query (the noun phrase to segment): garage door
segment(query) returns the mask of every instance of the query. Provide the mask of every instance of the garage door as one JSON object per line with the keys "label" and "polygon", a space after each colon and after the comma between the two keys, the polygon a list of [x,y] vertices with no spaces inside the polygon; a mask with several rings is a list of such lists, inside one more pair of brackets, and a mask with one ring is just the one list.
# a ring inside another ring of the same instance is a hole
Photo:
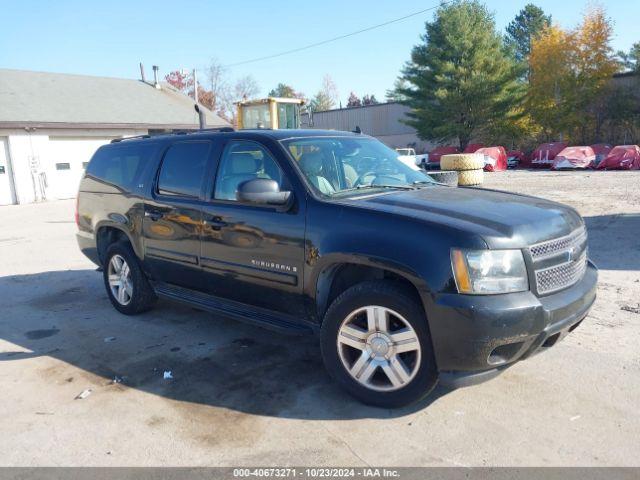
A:
{"label": "garage door", "polygon": [[0,136],[0,205],[7,205],[15,203],[14,200],[12,191],[11,176],[9,169],[8,148],[6,138]]}
{"label": "garage door", "polygon": [[108,138],[84,138],[50,137],[47,149],[47,199],[57,199],[74,198],[77,194],[80,180],[84,172],[86,165],[98,147],[109,142]]}

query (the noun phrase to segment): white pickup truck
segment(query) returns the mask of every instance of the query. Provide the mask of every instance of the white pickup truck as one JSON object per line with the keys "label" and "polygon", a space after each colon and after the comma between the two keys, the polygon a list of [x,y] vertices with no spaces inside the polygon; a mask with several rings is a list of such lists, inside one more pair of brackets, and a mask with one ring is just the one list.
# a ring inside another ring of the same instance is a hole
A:
{"label": "white pickup truck", "polygon": [[396,152],[399,154],[398,159],[410,167],[417,170],[424,166],[424,165],[428,163],[428,154],[424,154],[416,155],[414,148],[395,148]]}

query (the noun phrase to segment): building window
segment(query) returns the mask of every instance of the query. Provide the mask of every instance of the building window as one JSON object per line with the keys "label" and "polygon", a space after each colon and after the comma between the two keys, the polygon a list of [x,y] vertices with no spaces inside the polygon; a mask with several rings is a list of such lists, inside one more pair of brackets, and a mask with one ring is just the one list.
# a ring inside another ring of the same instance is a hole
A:
{"label": "building window", "polygon": [[70,163],[56,163],[56,170],[70,170]]}
{"label": "building window", "polygon": [[0,174],[5,174],[5,166],[0,166]]}
{"label": "building window", "polygon": [[89,162],[82,162],[82,168],[86,170],[87,166],[88,166]]}

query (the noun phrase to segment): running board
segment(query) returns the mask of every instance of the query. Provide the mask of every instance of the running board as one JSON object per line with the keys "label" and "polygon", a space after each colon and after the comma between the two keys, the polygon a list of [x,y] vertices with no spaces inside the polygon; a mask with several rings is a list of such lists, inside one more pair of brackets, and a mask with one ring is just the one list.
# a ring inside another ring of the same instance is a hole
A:
{"label": "running board", "polygon": [[292,316],[258,307],[248,306],[244,304],[185,288],[165,283],[154,283],[153,286],[157,295],[171,300],[175,300],[209,312],[223,315],[237,320],[284,333],[297,335],[304,334],[312,334],[314,331],[311,325],[303,323]]}

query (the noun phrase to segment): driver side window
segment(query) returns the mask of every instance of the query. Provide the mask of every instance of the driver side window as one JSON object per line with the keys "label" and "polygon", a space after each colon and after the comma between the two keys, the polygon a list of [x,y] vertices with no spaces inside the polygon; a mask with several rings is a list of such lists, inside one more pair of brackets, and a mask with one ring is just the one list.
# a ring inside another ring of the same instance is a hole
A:
{"label": "driver side window", "polygon": [[283,173],[275,160],[265,148],[257,143],[249,141],[232,141],[226,146],[219,164],[215,182],[214,199],[236,201],[236,193],[240,184],[245,181],[262,178],[276,180],[281,190],[284,189],[286,181]]}

